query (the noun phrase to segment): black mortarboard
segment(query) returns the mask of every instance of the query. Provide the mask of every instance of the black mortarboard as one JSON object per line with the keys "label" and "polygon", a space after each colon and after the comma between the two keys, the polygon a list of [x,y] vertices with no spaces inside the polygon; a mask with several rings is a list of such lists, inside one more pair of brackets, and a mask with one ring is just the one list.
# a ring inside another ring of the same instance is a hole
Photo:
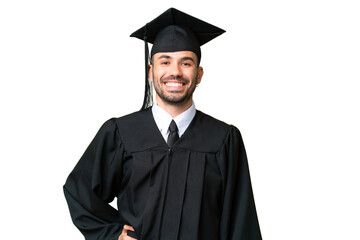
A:
{"label": "black mortarboard", "polygon": [[130,35],[131,37],[135,37],[145,41],[145,84],[146,82],[144,102],[142,107],[142,111],[151,105],[152,99],[150,86],[148,82],[148,42],[153,44],[151,52],[151,58],[155,53],[162,52],[191,51],[195,53],[198,57],[199,63],[201,58],[201,53],[200,46],[206,43],[225,32],[225,31],[219,28],[201,20],[191,16],[174,8],[170,8],[153,20],[141,28]]}

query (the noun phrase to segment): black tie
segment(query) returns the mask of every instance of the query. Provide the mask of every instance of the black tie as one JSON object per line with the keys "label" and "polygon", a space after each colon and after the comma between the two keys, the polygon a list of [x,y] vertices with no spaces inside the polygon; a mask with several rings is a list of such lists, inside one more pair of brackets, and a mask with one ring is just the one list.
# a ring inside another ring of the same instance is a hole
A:
{"label": "black tie", "polygon": [[174,120],[172,120],[169,127],[170,132],[168,136],[167,143],[170,148],[172,147],[179,138],[177,125],[176,124]]}

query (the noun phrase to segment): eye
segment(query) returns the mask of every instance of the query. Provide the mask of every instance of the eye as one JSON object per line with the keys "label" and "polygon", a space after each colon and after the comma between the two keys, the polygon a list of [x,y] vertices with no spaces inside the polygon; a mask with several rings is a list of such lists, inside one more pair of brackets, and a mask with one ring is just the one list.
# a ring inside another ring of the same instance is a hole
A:
{"label": "eye", "polygon": [[191,66],[191,63],[187,62],[182,63],[183,66]]}
{"label": "eye", "polygon": [[165,61],[161,62],[161,65],[169,65],[171,63],[168,61]]}

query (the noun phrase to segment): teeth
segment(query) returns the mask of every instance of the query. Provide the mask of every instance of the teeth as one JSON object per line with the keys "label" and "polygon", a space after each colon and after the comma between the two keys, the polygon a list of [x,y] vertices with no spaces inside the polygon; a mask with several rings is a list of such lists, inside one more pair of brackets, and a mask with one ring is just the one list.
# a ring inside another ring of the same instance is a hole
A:
{"label": "teeth", "polygon": [[176,87],[184,85],[182,83],[168,82],[167,81],[166,85],[172,87]]}

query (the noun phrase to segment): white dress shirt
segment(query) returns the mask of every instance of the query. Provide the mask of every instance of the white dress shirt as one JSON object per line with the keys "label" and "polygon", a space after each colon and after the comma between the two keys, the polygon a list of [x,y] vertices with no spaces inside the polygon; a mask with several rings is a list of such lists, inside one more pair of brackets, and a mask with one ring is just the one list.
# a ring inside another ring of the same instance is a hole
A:
{"label": "white dress shirt", "polygon": [[165,140],[166,141],[169,134],[169,126],[172,120],[174,120],[178,128],[179,139],[182,136],[190,124],[194,117],[196,113],[196,111],[194,103],[193,103],[191,107],[184,112],[174,118],[163,109],[160,107],[155,103],[152,108],[152,111],[154,119],[161,133]]}

